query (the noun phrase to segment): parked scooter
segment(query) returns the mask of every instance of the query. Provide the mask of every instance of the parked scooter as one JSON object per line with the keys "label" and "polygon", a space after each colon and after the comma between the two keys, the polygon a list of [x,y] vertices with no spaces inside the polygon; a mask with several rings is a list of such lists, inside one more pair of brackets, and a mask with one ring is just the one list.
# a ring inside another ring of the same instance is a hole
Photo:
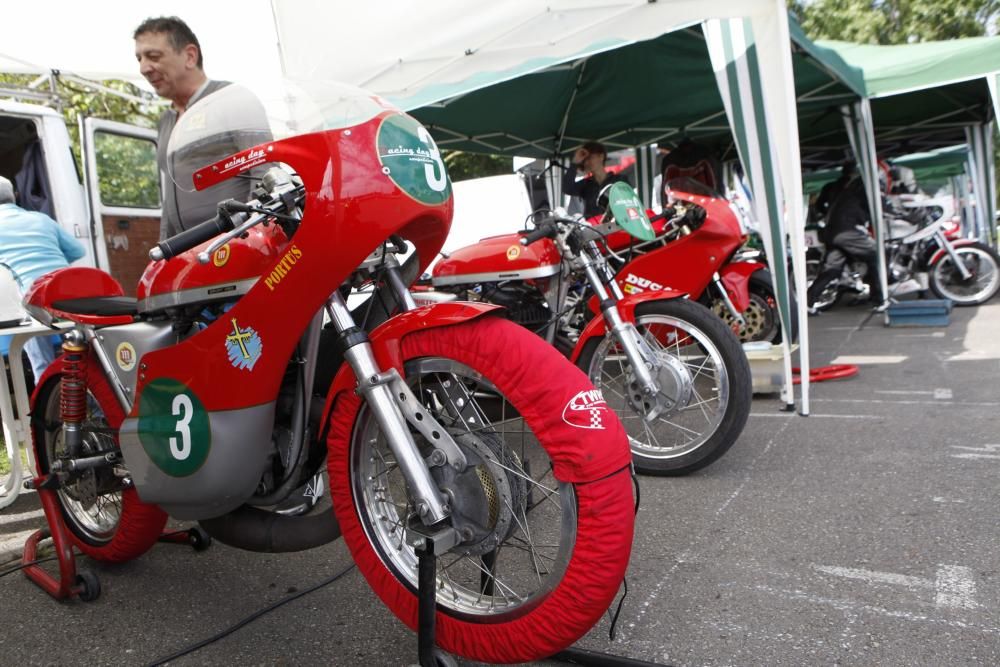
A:
{"label": "parked scooter", "polygon": [[[640,243],[654,240],[655,232],[633,189],[621,182],[607,188],[608,212],[598,225],[548,211],[535,213],[533,231],[483,239],[479,244],[454,251],[435,265],[431,284],[455,298],[470,298],[506,306],[508,317],[548,339],[590,376],[622,420],[629,434],[636,469],[646,474],[684,475],[712,463],[726,452],[740,435],[748,415],[752,391],[749,364],[734,333],[704,306],[684,298],[683,292],[646,284],[638,289],[621,288],[607,260],[607,247],[625,236]],[[426,292],[416,298],[433,298]]]}
{"label": "parked scooter", "polygon": [[[96,269],[68,268],[38,279],[26,299],[31,313],[43,323],[60,317],[73,322],[60,360],[49,369],[32,399],[33,434],[40,475],[35,479],[64,572],[73,572],[69,544],[98,561],[125,561],[139,556],[156,542],[168,516],[212,522],[246,507],[272,506],[317,472],[326,453],[332,500],[340,530],[361,572],[385,604],[413,629],[417,624],[418,550],[432,544],[438,567],[430,582],[436,597],[436,641],[444,649],[476,661],[527,662],[551,655],[578,639],[601,617],[617,592],[629,559],[634,517],[629,452],[623,427],[585,375],[530,332],[499,317],[495,306],[457,302],[414,308],[395,256],[408,248],[425,268],[440,249],[450,226],[453,202],[444,163],[426,129],[362,90],[322,88],[316,100],[296,99],[298,136],[260,144],[201,169],[205,145],[239,145],[236,132],[261,131],[233,122],[247,92],[235,83],[199,101],[178,120],[167,154],[175,174],[192,174],[199,189],[270,166],[249,202],[221,202],[218,216],[157,245],[133,300],[110,275]],[[398,301],[409,309],[370,331],[346,306],[346,291],[381,278]],[[49,589],[52,595],[94,597],[95,578],[84,576]]]}

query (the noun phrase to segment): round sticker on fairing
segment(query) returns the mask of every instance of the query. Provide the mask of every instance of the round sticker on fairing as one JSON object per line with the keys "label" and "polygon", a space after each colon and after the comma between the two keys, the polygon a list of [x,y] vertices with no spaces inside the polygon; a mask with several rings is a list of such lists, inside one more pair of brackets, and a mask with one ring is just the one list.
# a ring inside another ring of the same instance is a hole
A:
{"label": "round sticker on fairing", "polygon": [[138,431],[140,442],[153,463],[166,474],[175,477],[189,476],[198,470],[207,459],[211,444],[211,433],[208,415],[201,402],[192,390],[181,382],[168,378],[157,378],[145,386],[140,397]]}
{"label": "round sticker on fairing", "polygon": [[379,127],[376,143],[382,170],[401,190],[420,203],[431,205],[444,204],[451,196],[451,184],[439,151],[429,132],[413,118],[400,114],[387,116]]}

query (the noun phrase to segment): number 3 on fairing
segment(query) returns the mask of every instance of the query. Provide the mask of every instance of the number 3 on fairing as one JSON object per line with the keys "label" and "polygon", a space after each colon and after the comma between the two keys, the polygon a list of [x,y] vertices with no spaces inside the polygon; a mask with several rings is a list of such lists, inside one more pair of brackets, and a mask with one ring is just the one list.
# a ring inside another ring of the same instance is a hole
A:
{"label": "number 3 on fairing", "polygon": [[[440,153],[428,131],[422,125],[417,128],[418,138],[428,146],[430,150],[430,156],[434,161],[437,168],[429,164],[424,165],[426,179],[429,187],[434,191],[439,192],[443,192],[447,185],[447,177],[444,164],[441,158]],[[440,173],[439,177],[435,172]]]}
{"label": "number 3 on fairing", "polygon": [[180,416],[175,429],[180,435],[180,446],[178,446],[177,438],[172,436],[169,440],[169,447],[171,455],[178,460],[186,460],[191,453],[191,437],[190,424],[194,411],[193,405],[190,397],[185,394],[179,394],[174,397],[172,404],[172,415]]}

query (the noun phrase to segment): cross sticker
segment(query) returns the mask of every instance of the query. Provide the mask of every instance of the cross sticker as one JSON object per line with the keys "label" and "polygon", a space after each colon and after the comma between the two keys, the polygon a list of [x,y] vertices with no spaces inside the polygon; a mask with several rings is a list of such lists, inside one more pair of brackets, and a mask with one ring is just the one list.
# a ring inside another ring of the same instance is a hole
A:
{"label": "cross sticker", "polygon": [[226,337],[226,341],[235,343],[239,346],[244,359],[251,359],[245,344],[247,340],[251,338],[252,334],[240,330],[235,318],[231,318],[234,329],[234,333]]}

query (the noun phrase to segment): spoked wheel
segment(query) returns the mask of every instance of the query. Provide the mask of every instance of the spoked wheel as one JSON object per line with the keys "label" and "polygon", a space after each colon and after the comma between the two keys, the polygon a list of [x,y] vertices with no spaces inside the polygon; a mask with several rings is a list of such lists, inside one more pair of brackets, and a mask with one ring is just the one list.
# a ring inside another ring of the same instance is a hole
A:
{"label": "spoked wheel", "polygon": [[956,254],[970,274],[969,279],[963,279],[959,269],[947,253],[932,267],[930,275],[930,286],[937,296],[952,300],[957,306],[968,306],[981,304],[992,298],[1000,288],[1000,258],[990,247],[978,243],[954,248]]}
{"label": "spoked wheel", "polygon": [[[71,477],[56,491],[61,511],[74,546],[93,559],[116,562],[131,560],[146,552],[158,539],[168,516],[156,506],[142,503],[134,488],[127,487],[118,469],[107,466],[87,470]],[[83,425],[83,450],[80,456],[94,456],[119,450],[117,435],[124,414],[107,383],[100,374],[98,362],[94,358],[87,365],[87,413]],[[40,473],[49,473],[51,463],[66,455],[63,425],[60,416],[61,375],[53,374],[47,379],[35,397],[32,414],[33,439]]]}
{"label": "spoked wheel", "polygon": [[[526,330],[499,318],[487,318],[412,334],[404,340],[405,380],[424,408],[448,431],[469,465],[463,470],[434,464],[433,447],[414,430],[415,438],[438,486],[448,499],[453,524],[462,542],[437,556],[436,595],[438,645],[447,651],[474,660],[505,663],[527,662],[551,655],[580,638],[610,605],[627,566],[633,519],[626,442],[617,420],[607,409],[594,408],[602,428],[592,429],[589,413],[585,423],[563,416],[580,394],[597,395],[583,376],[555,351]],[[373,413],[352,394],[340,396],[331,422],[330,445],[331,491],[338,520],[354,557],[375,592],[410,628],[416,628],[418,556],[406,540],[406,524],[419,520],[401,472]],[[588,457],[608,457],[614,469],[583,485],[564,481]]]}
{"label": "spoked wheel", "polygon": [[656,374],[663,396],[659,398],[666,408],[649,420],[651,406],[632,389],[633,373],[627,358],[614,336],[607,336],[587,347],[577,362],[619,415],[628,433],[636,469],[645,474],[684,475],[704,467],[721,457],[738,438],[747,420],[752,396],[752,381],[748,362],[738,341],[730,329],[702,305],[685,300],[676,299],[643,303],[637,309],[635,326],[656,356],[660,366]]}

